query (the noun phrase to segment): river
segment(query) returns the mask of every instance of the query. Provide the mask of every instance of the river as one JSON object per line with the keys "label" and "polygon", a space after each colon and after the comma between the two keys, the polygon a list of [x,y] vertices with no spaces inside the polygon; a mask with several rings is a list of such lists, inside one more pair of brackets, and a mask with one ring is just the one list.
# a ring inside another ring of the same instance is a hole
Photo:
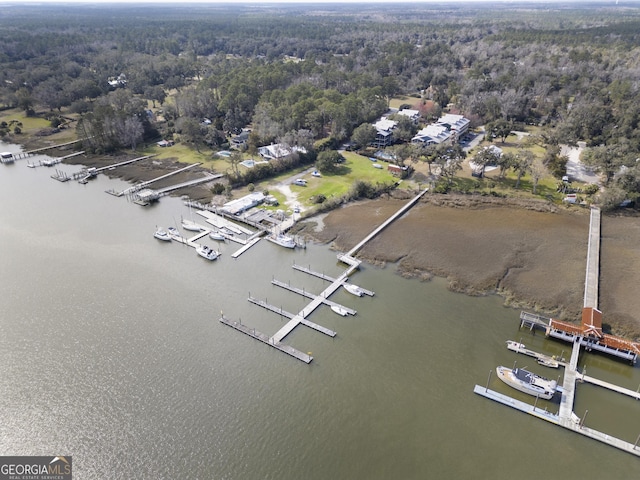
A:
{"label": "river", "polygon": [[[295,313],[306,304],[300,296],[270,284],[273,277],[312,292],[322,291],[323,281],[292,269],[293,262],[336,277],[344,270],[328,246],[313,244],[293,252],[263,240],[235,260],[230,256],[239,246],[228,243],[220,245],[222,256],[213,263],[198,257],[192,248],[153,239],[156,226],[174,226],[190,212],[179,199],[166,197],[146,209],[105,193],[107,189],[123,190],[128,184],[100,175],[84,186],[72,180],[63,184],[50,178],[56,167],[72,174],[79,166],[27,168],[27,159],[0,166],[0,273],[2,278],[0,356],[0,453],[4,455],[72,455],[77,479],[284,479],[567,478],[636,478],[640,472],[640,459],[475,395],[474,384],[486,384],[489,372],[498,365],[519,365],[553,378],[561,374],[505,349],[505,340],[520,340],[533,350],[568,355],[569,346],[519,329],[519,311],[505,308],[498,296],[475,298],[449,292],[443,279],[425,282],[400,278],[391,264],[384,268],[363,264],[352,280],[376,295],[359,299],[341,290],[330,298],[358,311],[355,317],[341,317],[323,306],[310,319],[339,333],[334,339],[300,325],[284,342],[315,357],[309,366],[219,323],[221,313],[271,335],[287,321],[247,301],[249,294]],[[586,385],[579,385],[575,413],[589,412],[584,423],[633,443],[640,432],[639,402]],[[595,354],[582,354],[580,364],[590,375],[635,389],[640,385],[640,369]],[[534,401],[502,384],[493,376],[490,387],[525,401]],[[558,404],[541,401],[538,405],[557,412]],[[16,147],[0,144],[0,152]]]}

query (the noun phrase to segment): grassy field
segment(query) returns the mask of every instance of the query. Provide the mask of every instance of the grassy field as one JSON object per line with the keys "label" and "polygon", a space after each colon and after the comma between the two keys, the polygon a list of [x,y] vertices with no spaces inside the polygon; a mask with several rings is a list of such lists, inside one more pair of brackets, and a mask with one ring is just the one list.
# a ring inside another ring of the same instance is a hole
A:
{"label": "grassy field", "polygon": [[[311,174],[316,169],[309,165],[298,168],[261,182],[254,184],[254,190],[262,192],[267,191],[279,201],[280,206],[274,207],[266,207],[275,209],[282,208],[287,199],[283,193],[278,190],[278,185],[287,184],[291,190],[297,197],[297,202],[307,207],[312,207],[317,196],[324,195],[327,199],[344,195],[350,190],[355,181],[360,180],[373,184],[394,184],[398,179],[386,170],[386,163],[378,162],[383,168],[379,169],[373,167],[374,162],[363,156],[352,152],[344,152],[345,162],[340,165],[337,171],[330,174],[322,174],[318,177]],[[244,187],[233,192],[236,199],[250,192],[248,187]],[[306,186],[295,185],[293,181],[298,178],[302,178],[307,182]]]}
{"label": "grassy field", "polygon": [[9,141],[21,144],[31,144],[38,140],[44,141],[57,144],[65,143],[76,139],[75,124],[71,124],[69,128],[63,129],[54,134],[45,136],[37,136],[37,132],[50,128],[50,123],[47,119],[37,116],[26,116],[24,111],[17,109],[8,109],[0,112],[0,122],[5,122],[10,125],[13,121],[21,128],[21,134],[13,134],[13,127],[11,127],[11,137],[7,140]]}

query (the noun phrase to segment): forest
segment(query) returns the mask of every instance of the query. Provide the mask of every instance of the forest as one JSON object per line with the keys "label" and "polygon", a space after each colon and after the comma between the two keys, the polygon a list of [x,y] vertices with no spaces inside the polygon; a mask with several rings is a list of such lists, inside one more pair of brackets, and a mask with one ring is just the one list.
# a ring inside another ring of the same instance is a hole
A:
{"label": "forest", "polygon": [[[582,160],[602,174],[607,188],[600,201],[606,207],[637,198],[640,188],[640,8],[634,3],[457,3],[267,4],[57,5],[9,5],[0,12],[0,109],[20,108],[30,115],[45,115],[53,130],[70,117],[77,119],[78,136],[91,139],[87,147],[99,154],[132,147],[142,142],[174,137],[194,148],[221,148],[231,136],[251,124],[250,149],[273,142],[304,146],[309,152],[336,148],[386,112],[393,97],[408,96],[407,107],[418,108],[425,123],[447,112],[460,113],[498,139],[505,131],[539,127],[535,140],[545,151],[543,166],[561,178],[559,145],[587,144]],[[448,152],[405,150],[403,155],[427,161]],[[0,138],[14,138],[20,127],[0,123]],[[148,112],[150,104],[162,110],[162,125]]]}

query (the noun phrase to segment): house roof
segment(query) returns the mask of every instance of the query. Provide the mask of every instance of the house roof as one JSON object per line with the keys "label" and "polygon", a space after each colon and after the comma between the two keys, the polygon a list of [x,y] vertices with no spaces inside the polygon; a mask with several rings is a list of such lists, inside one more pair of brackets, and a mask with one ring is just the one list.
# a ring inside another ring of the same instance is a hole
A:
{"label": "house roof", "polygon": [[421,130],[412,138],[412,142],[415,143],[421,142],[422,143],[435,143],[439,144],[447,140],[451,137],[451,133],[445,126],[433,124],[431,124]]}
{"label": "house roof", "polygon": [[304,147],[296,146],[290,146],[283,144],[271,144],[271,145],[260,147],[258,150],[261,156],[265,157],[263,158],[275,159],[284,157],[296,152],[302,153],[306,153],[306,149]]}
{"label": "house roof", "polygon": [[470,120],[467,119],[461,115],[451,114],[446,114],[438,119],[437,124],[448,126],[447,127],[452,130],[461,130],[465,128],[470,124]]}
{"label": "house roof", "polygon": [[419,110],[411,109],[403,109],[398,112],[399,115],[403,115],[408,117],[412,119],[416,119],[420,116],[420,112]]}
{"label": "house roof", "polygon": [[384,131],[388,132],[390,131],[397,126],[397,122],[389,119],[385,117],[380,117],[382,118],[372,125],[376,128],[378,132]]}

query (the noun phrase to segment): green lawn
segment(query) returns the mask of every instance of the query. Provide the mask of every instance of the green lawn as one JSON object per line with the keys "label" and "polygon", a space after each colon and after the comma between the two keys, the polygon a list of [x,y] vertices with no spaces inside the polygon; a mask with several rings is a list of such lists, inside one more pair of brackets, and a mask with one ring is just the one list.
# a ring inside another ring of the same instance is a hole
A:
{"label": "green lawn", "polygon": [[355,181],[360,180],[373,184],[392,184],[396,182],[397,178],[387,171],[387,164],[382,162],[375,162],[383,167],[381,170],[373,167],[374,163],[366,157],[360,155],[352,152],[344,152],[345,162],[341,164],[336,172],[331,174],[323,174],[319,178],[308,174],[303,177],[308,182],[306,187],[294,185],[291,186],[292,190],[298,192],[300,202],[306,204],[311,204],[310,199],[320,194],[328,198],[341,196],[348,192]]}

